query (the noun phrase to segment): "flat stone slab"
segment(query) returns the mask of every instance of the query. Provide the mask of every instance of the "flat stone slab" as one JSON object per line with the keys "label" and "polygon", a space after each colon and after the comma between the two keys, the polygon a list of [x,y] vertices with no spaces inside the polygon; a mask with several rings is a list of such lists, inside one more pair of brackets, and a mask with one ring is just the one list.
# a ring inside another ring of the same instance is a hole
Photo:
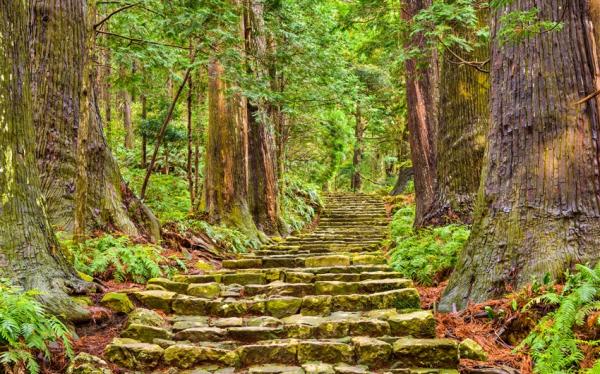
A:
{"label": "flat stone slab", "polygon": [[458,348],[458,342],[448,339],[421,339],[403,338],[398,340],[393,345],[395,364],[400,364],[404,367],[443,368],[450,368],[457,367],[459,359]]}

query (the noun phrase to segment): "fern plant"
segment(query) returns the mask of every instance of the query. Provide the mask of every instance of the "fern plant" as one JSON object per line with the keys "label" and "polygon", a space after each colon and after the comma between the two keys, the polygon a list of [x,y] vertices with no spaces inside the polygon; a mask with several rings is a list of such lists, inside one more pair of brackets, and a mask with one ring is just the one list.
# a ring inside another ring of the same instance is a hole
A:
{"label": "fern plant", "polygon": [[[597,346],[600,342],[596,340],[584,340],[577,337],[576,329],[584,325],[590,315],[600,310],[600,264],[593,269],[582,265],[577,265],[575,274],[567,274],[567,279],[564,289],[560,292],[549,292],[532,300],[526,305],[525,310],[541,305],[556,307],[553,311],[545,315],[524,341],[519,345],[518,349],[527,349],[534,360],[534,372],[539,373],[572,373],[579,372],[579,363],[584,359],[584,355],[580,347],[584,345]],[[587,372],[594,373],[600,373],[600,360]]]}
{"label": "fern plant", "polygon": [[68,357],[72,359],[73,353],[70,341],[71,333],[63,323],[55,317],[47,313],[44,308],[35,298],[40,294],[35,291],[24,291],[20,288],[13,286],[8,280],[0,279],[0,372],[4,371],[8,373],[18,373],[26,371],[30,373],[38,373],[40,369],[35,357],[39,352],[49,361],[52,357],[47,344],[54,342],[62,342]]}
{"label": "fern plant", "polygon": [[458,254],[465,244],[470,234],[468,227],[464,225],[449,225],[430,229],[414,230],[413,225],[415,214],[415,206],[408,206],[397,211],[394,215],[390,227],[392,238],[396,244],[390,254],[390,262],[393,268],[404,275],[424,285],[430,285],[439,280],[440,275],[448,274],[454,267]]}
{"label": "fern plant", "polygon": [[104,279],[113,279],[119,282],[132,281],[138,283],[145,283],[148,279],[162,276],[165,272],[172,273],[169,260],[162,255],[162,249],[156,245],[132,244],[127,236],[115,237],[111,235],[105,235],[98,238],[89,240],[81,244],[70,243],[69,247],[74,261],[74,265],[77,270],[86,274]]}

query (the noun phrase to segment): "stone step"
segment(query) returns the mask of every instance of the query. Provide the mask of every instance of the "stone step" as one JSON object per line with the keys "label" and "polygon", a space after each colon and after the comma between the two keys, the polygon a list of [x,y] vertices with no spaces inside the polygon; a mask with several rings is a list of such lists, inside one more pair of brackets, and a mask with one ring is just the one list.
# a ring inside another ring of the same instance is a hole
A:
{"label": "stone step", "polygon": [[[290,270],[279,274],[280,278],[267,284],[272,285],[277,282],[281,282],[289,284],[311,284],[319,282],[357,282],[383,280],[404,279],[398,272],[385,272],[381,271],[375,272],[351,273],[331,273],[317,274],[302,272],[302,269]],[[210,285],[219,284],[219,287],[214,287],[205,291],[208,293],[214,295],[213,297],[228,295],[237,292],[241,293],[244,289],[244,286],[238,285],[232,285],[228,288],[223,284],[214,281],[222,279],[214,276],[192,276],[192,278],[180,279],[187,282],[177,282],[162,278],[156,278],[148,281],[149,289],[160,290],[164,290],[178,293],[187,294],[189,286],[192,284],[196,286],[196,293],[201,292],[198,286],[203,284]],[[246,286],[265,285],[265,280],[261,277],[256,278],[256,276],[252,275],[259,283],[247,283]],[[192,283],[195,279],[199,283]]]}
{"label": "stone step", "polygon": [[286,254],[292,255],[302,253],[320,254],[353,253],[358,253],[379,252],[381,247],[380,243],[376,245],[349,244],[338,246],[339,245],[331,246],[315,246],[311,244],[306,246],[298,245],[288,245],[278,244],[263,247],[264,249],[255,252],[257,255]]}
{"label": "stone step", "polygon": [[190,296],[168,291],[155,290],[135,292],[131,295],[147,308],[161,310],[167,313],[173,312],[182,315],[200,315],[220,317],[239,317],[247,315],[265,315],[280,318],[300,313],[306,315],[320,315],[338,311],[366,311],[374,309],[419,309],[420,301],[418,292],[413,287],[388,291],[369,294],[325,295],[315,295],[300,297],[284,297],[280,296],[267,298],[261,297],[241,299],[229,298],[210,299]]}
{"label": "stone step", "polygon": [[292,249],[298,249],[324,253],[329,252],[369,252],[379,250],[381,247],[381,242],[375,242],[366,244],[360,243],[328,244],[318,243],[281,244],[265,247],[274,250],[284,251]]}
{"label": "stone step", "polygon": [[231,260],[225,260],[221,263],[224,269],[242,269],[265,268],[293,268],[314,267],[337,266],[364,265],[372,264],[376,265],[385,264],[386,260],[380,253],[368,254],[360,252],[355,255],[341,254],[333,254],[306,256],[307,257],[297,256],[287,256],[247,257],[241,259]]}
{"label": "stone step", "polygon": [[[265,298],[279,296],[288,296],[301,297],[311,295],[340,295],[382,292],[413,287],[412,281],[398,277],[392,278],[375,277],[375,279],[360,280],[360,274],[330,274],[330,277],[318,276],[322,279],[344,279],[340,280],[316,280],[317,277],[313,275],[311,279],[301,282],[309,273],[291,273],[286,276],[294,282],[275,281],[265,285],[253,284],[244,286],[236,285],[227,286],[220,283],[192,283],[188,285],[184,283],[175,283],[167,280],[155,279],[149,284],[161,286],[156,290],[164,290],[201,298],[222,300],[228,298],[237,299],[261,296]],[[359,279],[356,281],[348,281],[352,279]]]}
{"label": "stone step", "polygon": [[351,312],[337,312],[325,317],[296,315],[279,319],[272,317],[240,317],[212,319],[198,316],[176,316],[171,319],[171,324],[160,327],[142,325],[135,323],[129,325],[120,337],[131,338],[147,343],[151,343],[158,339],[196,343],[217,342],[225,342],[230,346],[239,346],[266,340],[283,339],[337,339],[360,336],[376,337],[388,341],[395,341],[403,337],[429,339],[435,337],[435,320],[431,312],[421,311],[406,313],[399,313],[392,309],[365,313]]}
{"label": "stone step", "polygon": [[357,244],[370,245],[375,245],[379,243],[386,238],[380,237],[382,238],[369,238],[359,239],[361,238],[352,239],[330,238],[331,239],[308,238],[287,241],[286,243],[290,245],[319,245],[323,246],[332,245],[353,245]]}
{"label": "stone step", "polygon": [[[244,296],[251,297],[260,295],[269,296],[288,296],[301,297],[311,295],[341,295],[365,293],[373,293],[413,287],[412,281],[407,279],[398,278],[396,279],[388,279],[368,280],[355,282],[337,281],[316,281],[313,283],[299,283],[273,282],[267,285],[249,285],[244,287],[242,293]],[[195,286],[191,284],[188,289],[188,294],[190,294],[189,289]]]}
{"label": "stone step", "polygon": [[286,241],[288,243],[299,241],[314,240],[320,240],[325,241],[330,240],[347,241],[352,242],[350,241],[373,240],[382,239],[386,237],[388,233],[380,232],[364,232],[360,233],[334,232],[328,231],[330,232],[323,232],[313,233],[297,237],[288,238]]}
{"label": "stone step", "polygon": [[[133,370],[143,370],[150,371],[162,364],[168,367],[183,369],[189,369],[212,364],[234,368],[245,368],[276,364],[300,366],[316,362],[328,364],[364,365],[369,369],[427,367],[431,368],[442,367],[457,367],[459,359],[458,345],[454,340],[442,339],[423,339],[403,338],[393,341],[387,341],[366,337],[355,337],[343,339],[278,339],[259,342],[236,347],[201,345],[181,343],[163,347],[157,344],[140,342],[132,339],[116,338],[106,348],[105,355],[111,362]],[[271,372],[283,372],[271,369]]]}

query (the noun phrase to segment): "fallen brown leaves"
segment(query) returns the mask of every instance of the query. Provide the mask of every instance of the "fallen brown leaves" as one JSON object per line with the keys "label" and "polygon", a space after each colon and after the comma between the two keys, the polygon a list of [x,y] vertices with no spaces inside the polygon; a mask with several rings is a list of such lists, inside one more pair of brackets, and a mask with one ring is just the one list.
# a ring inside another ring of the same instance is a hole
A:
{"label": "fallen brown leaves", "polygon": [[[482,346],[487,353],[489,358],[487,362],[481,362],[469,360],[461,360],[461,372],[476,372],[476,369],[487,368],[498,368],[507,373],[517,373],[528,374],[532,373],[532,363],[530,357],[525,354],[513,352],[515,347],[504,340],[510,335],[512,329],[523,324],[514,323],[524,317],[514,311],[511,304],[513,299],[504,299],[494,300],[481,304],[470,305],[466,310],[455,313],[435,313],[437,324],[437,336],[461,341],[468,338],[472,339]],[[421,296],[422,308],[435,310],[437,304],[446,285],[445,282],[433,287],[417,287]],[[490,319],[485,307],[501,315],[496,318]],[[526,334],[528,331],[514,331],[520,335]]]}

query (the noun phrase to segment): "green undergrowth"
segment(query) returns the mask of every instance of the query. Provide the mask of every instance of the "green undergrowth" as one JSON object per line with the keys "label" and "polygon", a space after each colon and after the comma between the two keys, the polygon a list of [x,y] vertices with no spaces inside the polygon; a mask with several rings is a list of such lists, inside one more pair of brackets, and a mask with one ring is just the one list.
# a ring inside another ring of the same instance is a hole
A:
{"label": "green undergrowth", "polygon": [[[243,253],[260,247],[261,243],[256,237],[252,237],[234,227],[223,225],[211,224],[199,218],[197,214],[191,214],[192,206],[187,182],[184,175],[154,173],[148,186],[145,202],[163,224],[174,223],[178,230],[182,232],[189,230],[193,232],[200,232],[212,240],[217,247],[228,253]],[[322,203],[316,187],[293,179],[285,180],[281,203],[283,231],[299,231],[312,221]],[[124,172],[125,177],[136,192],[140,190],[145,170],[133,168],[126,168]]]}
{"label": "green undergrowth", "polygon": [[322,202],[319,190],[315,185],[304,183],[299,180],[289,178],[285,183],[282,205],[282,214],[284,222],[288,229],[293,232],[299,231],[314,220],[315,216],[322,205]]}
{"label": "green undergrowth", "polygon": [[177,272],[186,270],[184,263],[176,257],[165,257],[163,248],[150,244],[135,244],[126,236],[119,237],[106,234],[100,237],[88,240],[82,243],[75,243],[69,239],[61,241],[67,248],[75,267],[80,272],[104,280],[113,280],[119,282],[127,282],[144,283],[149,279],[164,276],[170,276]]}
{"label": "green undergrowth", "polygon": [[[566,282],[564,287],[548,287],[551,291],[531,300],[525,307],[525,312],[534,309],[551,311],[542,317],[527,338],[519,345],[518,349],[527,351],[531,356],[534,362],[534,372],[542,374],[561,373],[600,373],[600,363],[598,351],[600,344],[600,290],[600,264],[594,268],[578,265],[575,273],[566,275]],[[596,361],[592,368],[579,368],[584,360],[588,363]],[[586,356],[586,352],[592,356]]]}
{"label": "green undergrowth", "polygon": [[439,227],[415,230],[413,226],[415,215],[414,205],[409,205],[401,208],[394,213],[390,227],[393,247],[390,253],[390,263],[395,270],[423,285],[432,285],[444,279],[454,268],[458,254],[465,244],[470,234],[468,226],[455,224]]}
{"label": "green undergrowth", "polygon": [[6,280],[0,278],[0,372],[13,373],[38,373],[40,369],[37,360],[40,356],[49,361],[53,358],[48,345],[52,343],[62,343],[68,357],[73,358],[73,353],[70,342],[71,334],[68,328],[54,316],[48,313],[37,299],[39,293],[34,290],[26,291],[12,285]]}

